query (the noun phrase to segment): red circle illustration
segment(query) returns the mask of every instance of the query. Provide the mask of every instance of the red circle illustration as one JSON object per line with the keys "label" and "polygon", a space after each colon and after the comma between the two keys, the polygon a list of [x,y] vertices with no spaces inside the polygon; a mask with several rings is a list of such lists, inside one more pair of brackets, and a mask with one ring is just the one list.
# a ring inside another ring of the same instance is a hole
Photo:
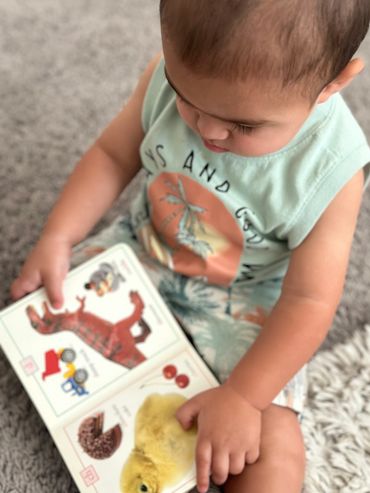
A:
{"label": "red circle illustration", "polygon": [[178,374],[175,380],[176,384],[181,388],[184,388],[188,386],[190,381],[188,376],[184,374],[180,374],[179,376]]}
{"label": "red circle illustration", "polygon": [[177,373],[177,370],[175,366],[170,364],[170,365],[165,366],[163,369],[163,374],[166,379],[171,379],[175,377]]}

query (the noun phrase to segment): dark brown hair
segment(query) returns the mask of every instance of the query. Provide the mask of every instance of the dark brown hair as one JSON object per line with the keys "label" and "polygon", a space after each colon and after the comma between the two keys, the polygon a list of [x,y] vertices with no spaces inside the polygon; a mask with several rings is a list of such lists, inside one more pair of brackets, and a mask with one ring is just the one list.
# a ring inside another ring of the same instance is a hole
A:
{"label": "dark brown hair", "polygon": [[244,80],[251,76],[279,81],[282,87],[303,82],[306,89],[303,92],[315,97],[325,85],[334,80],[351,59],[365,36],[369,26],[370,16],[370,0],[160,0],[160,11],[162,32],[169,40],[180,60],[197,73],[213,77],[223,77],[230,80]]}

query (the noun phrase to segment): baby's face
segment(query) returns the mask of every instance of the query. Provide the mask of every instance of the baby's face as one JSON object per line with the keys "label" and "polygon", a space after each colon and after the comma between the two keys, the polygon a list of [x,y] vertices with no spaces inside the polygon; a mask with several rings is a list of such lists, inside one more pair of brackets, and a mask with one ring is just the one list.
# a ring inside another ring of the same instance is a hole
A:
{"label": "baby's face", "polygon": [[168,81],[177,94],[177,106],[180,116],[193,131],[200,136],[205,147],[216,153],[229,152],[243,156],[259,156],[277,151],[287,145],[297,133],[311,112],[313,107],[309,100],[286,89],[284,91],[273,89],[271,82],[254,80],[230,82],[222,79],[208,78],[193,73],[180,62],[169,46],[164,46],[165,68]]}

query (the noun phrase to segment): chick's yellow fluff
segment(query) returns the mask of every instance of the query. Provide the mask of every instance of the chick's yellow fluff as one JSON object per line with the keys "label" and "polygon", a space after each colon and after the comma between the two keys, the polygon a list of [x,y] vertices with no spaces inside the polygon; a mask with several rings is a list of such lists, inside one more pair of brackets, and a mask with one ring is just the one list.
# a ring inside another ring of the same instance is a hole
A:
{"label": "chick's yellow fluff", "polygon": [[135,424],[135,445],[122,470],[120,484],[122,493],[161,493],[165,487],[172,485],[188,472],[193,463],[196,437],[196,430],[193,428],[185,432],[175,417],[176,410],[187,400],[182,395],[173,394],[153,394],[147,397],[137,412]]}

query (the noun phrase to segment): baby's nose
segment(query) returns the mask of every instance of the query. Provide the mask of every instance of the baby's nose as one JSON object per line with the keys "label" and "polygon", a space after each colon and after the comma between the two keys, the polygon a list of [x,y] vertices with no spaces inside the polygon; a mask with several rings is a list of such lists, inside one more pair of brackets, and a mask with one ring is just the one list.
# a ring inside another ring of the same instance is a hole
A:
{"label": "baby's nose", "polygon": [[207,140],[223,140],[227,139],[229,135],[229,131],[226,127],[225,123],[210,116],[203,114],[199,113],[197,120],[197,128],[201,137]]}

